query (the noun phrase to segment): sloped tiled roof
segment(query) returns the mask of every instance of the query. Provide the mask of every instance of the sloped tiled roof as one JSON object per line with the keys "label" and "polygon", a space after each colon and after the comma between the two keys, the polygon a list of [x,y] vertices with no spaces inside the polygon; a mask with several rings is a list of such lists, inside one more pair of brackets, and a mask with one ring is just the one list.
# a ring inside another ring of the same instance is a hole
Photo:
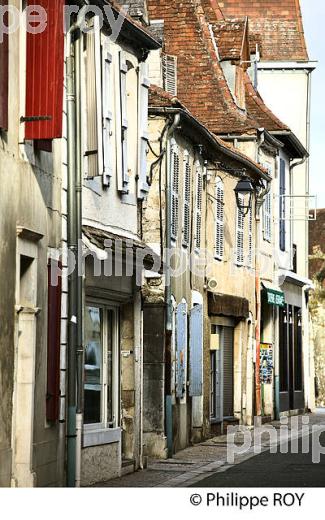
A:
{"label": "sloped tiled roof", "polygon": [[177,88],[178,96],[197,118],[202,121],[214,134],[255,132],[258,127],[257,122],[251,117],[237,107],[230,91],[217,57],[215,46],[210,29],[210,19],[206,14],[207,4],[213,7],[213,0],[204,0],[205,10],[200,0],[160,0],[158,4],[157,0],[148,0],[148,9],[150,20],[164,20],[164,51],[168,54],[177,55]]}
{"label": "sloped tiled roof", "polygon": [[259,43],[261,56],[264,61],[308,61],[308,56],[304,34],[302,19],[299,0],[223,0],[218,2],[218,6],[226,18],[249,16],[250,31],[253,36],[252,40]]}
{"label": "sloped tiled roof", "polygon": [[214,35],[218,48],[219,56],[221,60],[229,60],[234,59],[239,60],[241,57],[243,48],[246,29],[246,20],[230,19],[232,20],[225,20],[214,23],[212,27]]}
{"label": "sloped tiled roof", "polygon": [[[190,117],[197,121],[203,127],[204,125],[193,116],[190,112],[178,98],[168,93],[158,86],[152,84],[149,89],[149,107],[154,109],[169,108],[173,109],[178,108],[182,110],[187,113]],[[236,148],[231,144],[225,141],[213,133],[209,132],[212,138],[218,145],[224,149],[227,149],[237,156],[237,158],[239,161],[243,159],[249,162],[253,166],[265,174],[268,173],[266,169]]]}
{"label": "sloped tiled roof", "polygon": [[255,90],[248,74],[249,73],[245,73],[244,81],[245,83],[246,109],[251,115],[258,123],[261,128],[264,128],[271,132],[274,131],[283,131],[281,130],[289,131],[290,129],[276,117],[273,113],[265,104],[262,98],[259,93]]}

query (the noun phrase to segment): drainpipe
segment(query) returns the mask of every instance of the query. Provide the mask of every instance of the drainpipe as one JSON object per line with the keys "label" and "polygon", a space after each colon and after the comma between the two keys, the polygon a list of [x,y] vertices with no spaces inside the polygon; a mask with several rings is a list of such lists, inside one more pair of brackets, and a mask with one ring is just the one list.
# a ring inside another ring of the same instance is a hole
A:
{"label": "drainpipe", "polygon": [[[166,265],[166,278],[167,282],[166,287],[165,294],[167,306],[167,311],[166,330],[171,342],[172,326],[172,292],[170,274],[170,255],[169,253],[171,249],[171,170],[170,159],[171,153],[170,144],[170,140],[175,130],[179,125],[180,121],[180,114],[176,114],[174,120],[167,133],[166,140],[166,192],[167,196],[166,205],[166,246],[167,250]],[[172,457],[173,453],[173,427],[171,382],[169,380],[165,398],[166,416],[166,427],[167,441],[168,457]],[[171,359],[169,363],[173,363]]]}
{"label": "drainpipe", "polygon": [[[307,156],[306,156],[302,159],[298,161],[297,161],[290,165],[289,171],[290,189],[290,195],[292,195],[293,177],[293,172],[294,168],[295,168],[302,165],[306,162],[307,158]],[[290,232],[293,242],[293,220],[290,220]],[[290,266],[293,268],[293,250],[291,250]],[[305,240],[308,240],[307,236]],[[308,260],[308,256],[307,254],[307,258]],[[305,193],[308,194],[308,192]],[[308,253],[308,248],[307,251]]]}
{"label": "drainpipe", "polygon": [[[261,315],[261,291],[260,268],[260,247],[261,225],[261,210],[264,200],[264,198],[271,189],[271,185],[269,182],[267,186],[256,198],[256,234],[255,241],[256,245],[255,252],[255,284],[256,306],[255,338],[256,342],[255,382],[255,411],[257,416],[261,416],[262,412],[261,403],[260,363],[260,349],[261,333],[260,329]],[[257,148],[256,159],[259,164],[260,150],[265,140],[264,133],[264,129],[261,129],[261,132]]]}
{"label": "drainpipe", "polygon": [[78,248],[81,241],[81,191],[82,187],[81,176],[80,109],[80,98],[76,99],[77,95],[80,91],[79,65],[80,55],[80,41],[75,44],[73,37],[83,21],[84,9],[81,9],[77,22],[71,26],[67,34],[67,46],[68,54],[66,62],[67,86],[67,126],[68,148],[68,183],[67,206],[67,221],[68,235],[67,244],[69,257],[68,261],[75,260],[73,272],[69,274],[68,281],[68,372],[67,395],[67,484],[69,488],[80,484],[80,462],[82,418],[82,359],[83,354],[82,341],[82,278],[78,276]]}

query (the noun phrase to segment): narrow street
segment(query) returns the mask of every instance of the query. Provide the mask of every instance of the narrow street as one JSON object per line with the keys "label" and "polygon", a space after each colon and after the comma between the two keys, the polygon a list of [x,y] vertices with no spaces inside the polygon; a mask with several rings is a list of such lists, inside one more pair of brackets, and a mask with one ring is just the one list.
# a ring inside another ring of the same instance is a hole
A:
{"label": "narrow street", "polygon": [[[147,469],[112,480],[100,485],[106,487],[275,487],[323,487],[325,480],[325,455],[320,455],[320,464],[314,464],[312,460],[312,429],[321,428],[325,429],[325,409],[320,409],[314,414],[298,417],[299,425],[298,436],[301,435],[301,417],[309,417],[309,453],[302,453],[302,440],[298,439],[298,453],[293,453],[294,447],[292,442],[288,442],[288,453],[281,453],[279,444],[277,448],[277,453],[270,453],[270,435],[266,432],[273,427],[280,433],[280,422],[276,421],[264,426],[265,430],[262,436],[261,454],[255,455],[253,445],[246,453],[235,455],[234,465],[227,462],[227,435],[212,438],[203,443],[186,449],[178,453],[171,459],[150,461]],[[288,435],[281,434],[282,447],[290,436],[294,426],[291,419],[288,429]],[[240,433],[236,435],[235,441],[238,446],[238,453],[244,437]],[[321,445],[325,447],[325,431],[320,434]],[[249,430],[253,438],[254,428]]]}

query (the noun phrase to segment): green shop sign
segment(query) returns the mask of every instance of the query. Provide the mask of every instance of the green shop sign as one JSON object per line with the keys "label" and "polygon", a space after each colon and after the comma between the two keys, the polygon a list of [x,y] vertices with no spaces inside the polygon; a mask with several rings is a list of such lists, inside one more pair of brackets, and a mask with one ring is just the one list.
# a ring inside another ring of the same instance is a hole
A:
{"label": "green shop sign", "polygon": [[268,304],[280,307],[284,307],[285,305],[285,296],[283,292],[274,290],[272,289],[265,289],[266,294],[267,298]]}

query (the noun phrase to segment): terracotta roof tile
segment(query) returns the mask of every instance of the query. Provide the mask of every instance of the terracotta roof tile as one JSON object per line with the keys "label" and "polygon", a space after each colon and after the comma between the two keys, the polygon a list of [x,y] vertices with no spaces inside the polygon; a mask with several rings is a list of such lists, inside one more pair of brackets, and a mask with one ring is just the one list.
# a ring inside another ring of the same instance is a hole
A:
{"label": "terracotta roof tile", "polygon": [[[195,116],[200,120],[213,132],[217,134],[257,131],[258,125],[245,111],[239,109],[235,103],[218,60],[209,25],[210,20],[206,15],[201,2],[197,0],[162,0],[158,2],[154,0],[148,0],[148,8],[150,20],[164,20],[164,51],[168,54],[177,56],[178,97],[184,102]],[[208,0],[204,0],[206,10]],[[209,0],[210,5],[214,4]]]}
{"label": "terracotta roof tile", "polygon": [[255,36],[255,41],[260,42],[260,49],[262,60],[279,61],[308,61],[308,56],[305,39],[299,0],[223,0],[218,2],[218,6],[222,11],[226,18],[233,17],[240,17],[249,16],[249,21],[251,34]]}
{"label": "terracotta roof tile", "polygon": [[[203,127],[205,125],[200,121],[193,115],[177,97],[173,96],[165,91],[161,88],[155,85],[150,85],[149,92],[149,107],[154,108],[178,108],[183,110],[187,112],[192,118],[197,120]],[[238,159],[242,158],[249,162],[261,171],[266,174],[269,172],[262,166],[243,153],[228,142],[225,141],[213,133],[211,131],[210,133],[213,138],[219,145],[228,149],[238,156]]]}
{"label": "terracotta roof tile", "polygon": [[246,29],[246,20],[230,19],[232,20],[225,20],[217,22],[213,25],[213,31],[216,41],[220,58],[222,60],[240,59],[242,55],[244,41]]}

